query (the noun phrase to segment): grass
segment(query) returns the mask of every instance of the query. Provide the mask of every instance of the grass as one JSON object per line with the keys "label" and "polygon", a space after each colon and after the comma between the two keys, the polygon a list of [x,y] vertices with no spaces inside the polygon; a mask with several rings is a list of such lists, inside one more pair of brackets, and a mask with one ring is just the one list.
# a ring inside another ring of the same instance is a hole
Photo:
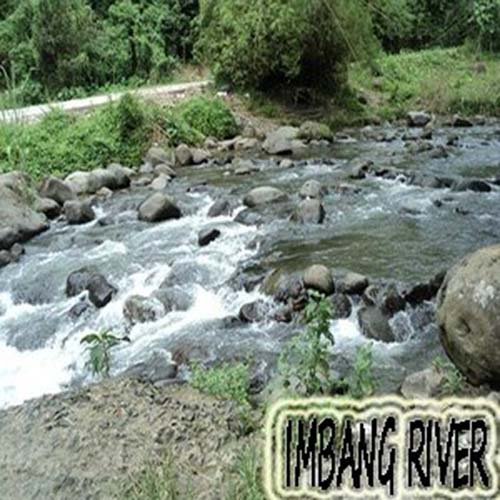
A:
{"label": "grass", "polygon": [[261,465],[258,452],[255,446],[246,446],[241,453],[236,462],[233,472],[236,478],[229,483],[229,491],[224,500],[265,500],[262,481]]}
{"label": "grass", "polygon": [[129,95],[125,95],[118,103],[110,104],[88,115],[77,116],[54,110],[40,122],[35,124],[11,123],[0,123],[0,173],[21,169],[37,180],[46,175],[64,176],[76,170],[91,170],[115,162],[131,166],[139,165],[145,152],[154,141],[168,147],[184,142],[192,145],[199,144],[209,135],[222,139],[237,132],[236,122],[230,110],[222,100],[208,96],[198,97],[176,106],[160,107],[144,103]]}
{"label": "grass", "polygon": [[384,119],[402,118],[410,109],[423,109],[440,114],[461,113],[467,115],[479,114],[500,116],[500,55],[474,53],[466,47],[447,49],[436,49],[404,53],[397,55],[385,55],[376,61],[372,68],[360,65],[352,66],[350,73],[350,84],[353,89],[366,97],[368,101],[367,114],[377,116]]}

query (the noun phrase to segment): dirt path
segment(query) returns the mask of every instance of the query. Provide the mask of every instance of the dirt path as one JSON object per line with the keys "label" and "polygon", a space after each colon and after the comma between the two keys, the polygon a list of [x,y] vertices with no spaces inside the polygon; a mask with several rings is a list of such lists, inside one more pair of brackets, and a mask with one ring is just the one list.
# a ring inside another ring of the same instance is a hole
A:
{"label": "dirt path", "polygon": [[[108,103],[118,100],[127,92],[126,91],[67,101],[32,106],[16,109],[0,110],[0,122],[5,122],[9,123],[18,122],[32,123],[40,120],[49,112],[53,109],[60,109],[72,113],[82,113],[102,106]],[[181,98],[188,94],[197,93],[208,87],[210,82],[205,80],[197,82],[178,84],[156,86],[147,88],[143,88],[133,91],[128,91],[144,99],[160,103]]]}

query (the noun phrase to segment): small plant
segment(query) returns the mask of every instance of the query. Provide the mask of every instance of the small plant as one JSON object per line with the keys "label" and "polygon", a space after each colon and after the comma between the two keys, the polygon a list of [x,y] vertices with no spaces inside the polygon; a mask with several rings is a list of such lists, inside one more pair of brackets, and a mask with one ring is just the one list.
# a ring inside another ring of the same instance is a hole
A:
{"label": "small plant", "polygon": [[332,305],[322,294],[313,293],[305,311],[304,318],[307,325],[306,331],[296,336],[286,347],[280,358],[280,370],[284,378],[285,386],[289,387],[295,382],[299,384],[298,391],[307,396],[318,394],[329,394],[334,390],[336,385],[331,376],[329,362],[330,350],[334,345],[334,338],[330,331],[330,322],[332,318]]}
{"label": "small plant", "polygon": [[261,468],[258,451],[256,447],[246,446],[238,458],[235,465],[234,472],[237,476],[235,480],[230,485],[229,491],[226,496],[226,500],[265,500],[261,476]]}
{"label": "small plant", "polygon": [[448,360],[440,356],[435,359],[433,363],[434,368],[440,373],[443,374],[444,378],[443,390],[445,394],[454,395],[460,394],[463,390],[466,380],[459,370]]}
{"label": "small plant", "polygon": [[89,355],[89,359],[87,365],[91,370],[94,375],[108,377],[111,366],[111,349],[123,342],[131,342],[127,337],[121,338],[115,336],[109,332],[102,332],[88,335],[81,339],[81,344],[86,344]]}
{"label": "small plant", "polygon": [[377,389],[377,385],[373,375],[373,355],[372,344],[364,345],[358,350],[354,366],[354,370],[348,382],[348,391],[350,396],[355,399],[361,399],[369,397],[373,395]]}
{"label": "small plant", "polygon": [[249,399],[250,376],[248,366],[241,364],[233,365],[225,364],[215,368],[205,369],[200,364],[196,364],[192,367],[191,386],[201,392],[218,398],[235,401],[242,406],[250,406]]}
{"label": "small plant", "polygon": [[171,456],[167,456],[160,465],[154,466],[149,466],[138,479],[134,482],[124,497],[128,500],[175,500],[186,499],[186,496],[179,493],[178,478],[174,462]]}

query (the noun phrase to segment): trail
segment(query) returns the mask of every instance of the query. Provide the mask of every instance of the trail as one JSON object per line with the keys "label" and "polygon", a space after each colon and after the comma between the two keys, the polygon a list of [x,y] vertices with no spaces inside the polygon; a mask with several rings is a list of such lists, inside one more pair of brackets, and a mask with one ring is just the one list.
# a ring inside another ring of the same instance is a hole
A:
{"label": "trail", "polygon": [[11,123],[17,122],[32,123],[39,121],[48,113],[54,109],[60,109],[67,112],[74,113],[83,113],[118,100],[127,93],[130,93],[144,99],[155,102],[160,103],[181,98],[188,94],[197,93],[208,87],[210,82],[205,80],[196,82],[178,84],[162,85],[129,91],[118,92],[73,100],[36,105],[27,107],[14,109],[0,110],[0,122]]}

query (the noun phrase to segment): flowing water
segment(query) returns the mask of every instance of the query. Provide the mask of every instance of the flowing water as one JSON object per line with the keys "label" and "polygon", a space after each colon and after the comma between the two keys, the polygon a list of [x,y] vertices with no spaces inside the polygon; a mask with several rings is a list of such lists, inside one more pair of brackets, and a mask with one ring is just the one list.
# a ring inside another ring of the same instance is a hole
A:
{"label": "flowing water", "polygon": [[[313,159],[284,170],[276,162],[264,158],[255,160],[260,170],[248,176],[235,176],[226,164],[186,168],[167,189],[186,215],[180,220],[151,225],[137,221],[137,206],[151,192],[144,188],[118,193],[98,206],[98,215],[112,222],[105,227],[96,222],[76,227],[55,221],[49,231],[26,244],[26,254],[19,263],[0,270],[0,408],[91,381],[81,338],[91,332],[106,330],[129,335],[132,342],[114,350],[113,375],[147,358],[153,350],[184,351],[206,362],[251,357],[266,367],[272,365],[286,340],[296,331],[296,327],[269,322],[248,325],[226,319],[237,315],[241,305],[265,298],[258,290],[246,293],[235,278],[241,270],[258,275],[277,269],[286,272],[301,270],[311,264],[322,263],[334,268],[355,270],[374,278],[392,279],[411,283],[427,280],[470,251],[499,241],[500,193],[496,187],[491,193],[452,192],[448,189],[428,189],[407,185],[402,179],[388,180],[372,176],[360,181],[345,181],[348,162],[369,159],[377,165],[456,178],[493,178],[500,172],[500,125],[494,124],[460,131],[458,146],[451,149],[449,158],[433,159],[429,153],[411,154],[400,138],[386,143],[368,139],[360,132],[355,133],[356,142],[338,143],[308,153]],[[376,372],[386,390],[394,390],[407,373],[426,367],[441,351],[430,305],[397,314],[391,321],[400,341],[393,344],[375,343]],[[122,312],[124,302],[130,295],[151,295],[172,275],[190,304],[187,311],[171,313],[158,321],[128,328]],[[67,298],[64,293],[67,275],[85,266],[94,266],[120,291],[109,306],[74,319],[68,313],[82,298]],[[276,185],[291,195],[290,202],[265,209],[263,225],[251,226],[234,222],[234,216],[243,209],[241,201],[247,190],[260,185]],[[317,179],[331,189],[324,200],[327,218],[322,226],[297,224],[288,218],[298,203],[298,189],[308,179]],[[346,373],[359,346],[365,342],[354,314],[350,319],[334,322],[338,371]],[[207,216],[210,205],[220,197],[232,201],[233,215],[211,218]],[[223,235],[208,247],[199,248],[197,238],[199,230],[216,226]],[[433,145],[445,144],[452,130],[435,130]],[[352,184],[356,189],[341,193],[333,187],[340,182]],[[405,130],[382,130],[401,137]]]}

